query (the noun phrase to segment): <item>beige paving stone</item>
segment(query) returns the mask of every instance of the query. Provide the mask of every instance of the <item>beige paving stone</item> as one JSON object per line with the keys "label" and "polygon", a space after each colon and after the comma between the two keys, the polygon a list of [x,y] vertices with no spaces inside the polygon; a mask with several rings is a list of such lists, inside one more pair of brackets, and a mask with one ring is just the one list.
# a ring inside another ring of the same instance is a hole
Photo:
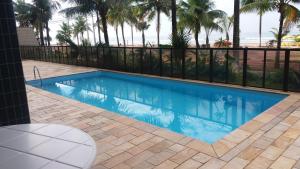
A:
{"label": "beige paving stone", "polygon": [[159,142],[148,148],[148,150],[154,153],[158,153],[163,151],[167,149],[168,148],[173,145],[173,143],[165,140],[160,142]]}
{"label": "beige paving stone", "polygon": [[298,129],[291,128],[285,132],[284,135],[286,137],[293,138],[291,139],[296,139],[300,134],[300,130]]}
{"label": "beige paving stone", "polygon": [[260,115],[253,119],[258,121],[260,122],[265,123],[266,123],[271,121],[275,116],[270,114],[268,114],[264,113]]}
{"label": "beige paving stone", "polygon": [[182,145],[178,144],[175,144],[170,147],[168,148],[171,150],[175,152],[179,152],[185,149],[186,147]]}
{"label": "beige paving stone", "polygon": [[235,143],[239,143],[243,141],[245,139],[251,135],[251,133],[240,129],[237,129],[228,135],[223,138],[231,142]]}
{"label": "beige paving stone", "polygon": [[281,155],[284,150],[276,147],[274,146],[270,146],[260,155],[263,157],[267,158],[271,160],[275,160],[274,161]]}
{"label": "beige paving stone", "polygon": [[158,166],[153,169],[173,169],[177,167],[178,165],[178,164],[168,160],[164,162]]}
{"label": "beige paving stone", "polygon": [[231,142],[224,139],[225,140],[221,140],[217,142],[212,145],[214,149],[214,150],[218,156],[219,157],[223,156],[223,155],[231,149],[236,146],[236,143]]}
{"label": "beige paving stone", "polygon": [[276,142],[272,143],[273,146],[283,149],[285,149],[294,142],[294,139],[287,137],[283,135],[281,136],[276,140],[274,141]]}
{"label": "beige paving stone", "polygon": [[210,156],[217,157],[217,156],[212,146],[206,143],[198,141],[199,140],[193,140],[186,145],[186,146],[194,149],[206,154]]}
{"label": "beige paving stone", "polygon": [[220,169],[225,165],[227,164],[223,161],[215,158],[213,158],[210,160],[198,169]]}
{"label": "beige paving stone", "polygon": [[105,167],[110,168],[114,167],[123,162],[127,160],[128,159],[132,158],[132,155],[126,152],[124,152],[122,153],[117,155],[109,159],[102,163]]}
{"label": "beige paving stone", "polygon": [[267,158],[260,156],[259,156],[255,159],[249,164],[244,168],[248,169],[267,169],[273,162],[273,161]]}
{"label": "beige paving stone", "polygon": [[173,132],[168,131],[165,129],[158,129],[160,130],[156,130],[156,131],[152,133],[154,134],[164,138],[175,142],[183,138],[184,138],[184,136]]}
{"label": "beige paving stone", "polygon": [[288,158],[293,159],[297,161],[300,159],[300,147],[295,146],[291,145],[283,154],[283,156]]}
{"label": "beige paving stone", "polygon": [[111,169],[131,169],[131,167],[123,163],[119,164],[116,166]]}
{"label": "beige paving stone", "polygon": [[242,169],[250,162],[248,161],[237,157],[233,159],[222,168],[224,169]]}
{"label": "beige paving stone", "polygon": [[126,151],[133,155],[136,155],[144,151],[150,147],[154,145],[155,144],[149,141],[144,141],[146,142],[142,142],[142,143],[127,150]]}
{"label": "beige paving stone", "polygon": [[200,162],[201,163],[205,163],[211,159],[212,157],[202,153],[198,153],[198,154],[192,157],[193,159]]}
{"label": "beige paving stone", "polygon": [[189,148],[187,149],[186,149],[178,153],[169,159],[170,160],[179,164],[180,164],[190,158],[196,154],[197,154],[197,151],[193,149]]}
{"label": "beige paving stone", "polygon": [[270,167],[270,169],[291,169],[296,162],[296,161],[282,156],[278,158]]}
{"label": "beige paving stone", "polygon": [[132,169],[151,169],[155,167],[155,166],[145,161],[141,163],[140,163],[136,166],[132,167]]}
{"label": "beige paving stone", "polygon": [[152,156],[153,156],[153,153],[149,151],[144,151],[140,153],[130,159],[126,160],[125,163],[126,164],[129,166],[134,167],[141,163],[145,162],[148,159]]}
{"label": "beige paving stone", "polygon": [[247,150],[241,152],[238,157],[239,157],[245,160],[250,161],[251,161],[257,157],[263,150],[256,147],[250,146],[250,147],[246,149]]}
{"label": "beige paving stone", "polygon": [[167,160],[171,157],[175,155],[176,153],[168,149],[161,152],[157,153],[154,153],[154,155],[148,159],[147,158],[147,162],[148,162],[156,166],[160,164],[166,160]]}
{"label": "beige paving stone", "polygon": [[134,139],[129,142],[136,145],[137,145],[147,140],[151,139],[154,135],[149,133],[146,133],[142,135],[138,137],[137,137]]}
{"label": "beige paving stone", "polygon": [[186,161],[176,168],[177,169],[196,169],[200,167],[201,165],[202,167],[202,163],[199,162],[195,160],[191,159],[190,159]]}
{"label": "beige paving stone", "polygon": [[94,165],[96,165],[111,158],[112,157],[104,153],[101,154],[98,154],[96,157],[95,162],[94,160]]}
{"label": "beige paving stone", "polygon": [[111,149],[105,152],[109,155],[114,156],[123,152],[133,147],[134,147],[134,145],[130,143],[126,142],[127,143],[124,143]]}
{"label": "beige paving stone", "polygon": [[252,120],[250,121],[244,125],[239,128],[252,133],[256,131],[261,128],[264,124],[265,123],[256,120]]}

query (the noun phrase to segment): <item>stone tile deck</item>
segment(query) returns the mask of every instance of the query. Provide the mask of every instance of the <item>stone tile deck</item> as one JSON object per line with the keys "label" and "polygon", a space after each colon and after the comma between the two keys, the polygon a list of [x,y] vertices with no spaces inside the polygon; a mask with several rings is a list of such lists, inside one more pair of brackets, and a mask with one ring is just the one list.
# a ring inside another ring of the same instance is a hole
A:
{"label": "stone tile deck", "polygon": [[[238,169],[242,168],[253,169],[263,169],[267,168],[276,169],[300,169],[300,94],[290,93],[289,97],[230,134],[223,139],[212,145],[141,122],[95,107],[71,100],[27,85],[27,93],[31,115],[32,122],[49,122],[70,125],[82,129],[91,135],[97,143],[97,154],[94,169],[125,169],[129,168],[144,169],[150,168],[163,169],[175,168],[182,169],[190,169],[194,168],[207,169],[215,169],[219,168],[230,169]],[[33,79],[33,74],[32,69],[33,65],[37,65],[43,78],[95,70],[96,69],[33,61],[23,61],[24,73],[27,80]]]}

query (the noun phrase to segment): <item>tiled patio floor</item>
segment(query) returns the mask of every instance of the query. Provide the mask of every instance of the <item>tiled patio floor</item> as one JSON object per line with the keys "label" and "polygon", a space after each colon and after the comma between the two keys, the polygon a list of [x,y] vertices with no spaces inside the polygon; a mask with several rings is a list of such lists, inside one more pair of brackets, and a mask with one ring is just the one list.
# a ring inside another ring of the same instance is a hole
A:
{"label": "tiled patio floor", "polygon": [[[300,96],[297,94],[293,94],[283,101],[257,117],[253,120],[216,143],[211,145],[147,124],[113,113],[50,93],[33,87],[27,86],[27,93],[31,115],[32,122],[42,122],[57,123],[69,125],[79,128],[87,132],[93,137],[97,144],[97,155],[94,168],[96,169],[117,168],[121,169],[134,168],[140,169],[149,168],[156,168],[167,169],[171,168],[190,169],[194,168],[209,169],[221,168],[232,169],[246,168],[250,169],[263,169],[267,168],[278,169],[290,169],[288,168],[300,169]],[[96,69],[32,61],[23,61],[24,71],[27,80],[32,79],[33,75],[32,69],[33,65],[37,65],[43,78],[93,70]]]}

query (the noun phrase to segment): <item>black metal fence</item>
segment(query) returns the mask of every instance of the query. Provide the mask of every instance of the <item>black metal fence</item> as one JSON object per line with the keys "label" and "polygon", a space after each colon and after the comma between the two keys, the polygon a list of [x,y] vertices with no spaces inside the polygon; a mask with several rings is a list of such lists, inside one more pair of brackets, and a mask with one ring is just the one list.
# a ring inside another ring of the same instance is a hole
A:
{"label": "black metal fence", "polygon": [[58,63],[83,66],[145,74],[180,78],[238,85],[274,89],[288,91],[300,91],[300,49],[244,48],[232,49],[234,48],[190,48],[186,49],[162,48],[123,47],[81,47],[59,46],[42,47],[36,46],[20,46],[22,59],[27,59]]}

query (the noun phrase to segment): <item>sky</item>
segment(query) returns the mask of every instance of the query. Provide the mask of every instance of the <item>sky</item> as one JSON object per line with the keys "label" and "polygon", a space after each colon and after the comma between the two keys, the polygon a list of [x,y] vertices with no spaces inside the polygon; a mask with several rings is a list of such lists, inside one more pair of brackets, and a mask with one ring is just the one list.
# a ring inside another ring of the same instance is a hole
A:
{"label": "sky", "polygon": [[[259,18],[256,13],[248,13],[246,14],[241,14],[240,21],[241,39],[241,43],[258,43],[258,30]],[[263,17],[263,27],[262,31],[263,33],[263,40],[266,41],[274,38],[270,32],[272,28],[278,28],[279,24],[279,14],[276,12],[267,12]],[[171,19],[163,15],[162,14],[161,21],[161,44],[169,44],[170,42],[169,38],[171,33]],[[53,17],[53,19],[50,23],[51,35],[53,39],[52,43],[54,44],[57,43],[55,36],[60,27],[59,26],[63,21],[67,22],[67,21],[63,14],[57,12]],[[216,8],[225,11],[229,16],[233,15],[234,0],[212,0],[215,2]],[[156,45],[156,18],[150,23],[151,24],[150,28],[145,32],[146,41]],[[111,44],[116,44],[116,37],[114,27],[108,26],[109,37]],[[141,33],[136,30],[134,32],[134,44],[141,44],[142,42]],[[131,44],[131,35],[130,28],[127,24],[125,27],[125,37],[128,44]],[[223,36],[224,39],[225,35],[218,32],[213,32],[210,38],[212,43]],[[204,33],[201,33],[199,37],[201,43],[204,43],[205,37]],[[94,36],[92,31],[89,32],[90,39],[93,44],[94,41]],[[62,3],[62,9],[67,8],[71,4]],[[291,34],[298,34],[299,30],[294,28],[291,32]],[[191,44],[194,44],[193,36],[192,36]],[[91,24],[91,16],[90,15],[88,20]],[[121,31],[119,31],[119,36],[121,40]],[[96,39],[98,37],[97,32],[97,27],[96,30]],[[74,23],[71,19],[70,24]],[[27,0],[25,1],[29,2],[32,0]],[[299,5],[296,7],[300,7]],[[87,33],[85,36],[87,37]],[[102,38],[103,40],[103,33]]]}

